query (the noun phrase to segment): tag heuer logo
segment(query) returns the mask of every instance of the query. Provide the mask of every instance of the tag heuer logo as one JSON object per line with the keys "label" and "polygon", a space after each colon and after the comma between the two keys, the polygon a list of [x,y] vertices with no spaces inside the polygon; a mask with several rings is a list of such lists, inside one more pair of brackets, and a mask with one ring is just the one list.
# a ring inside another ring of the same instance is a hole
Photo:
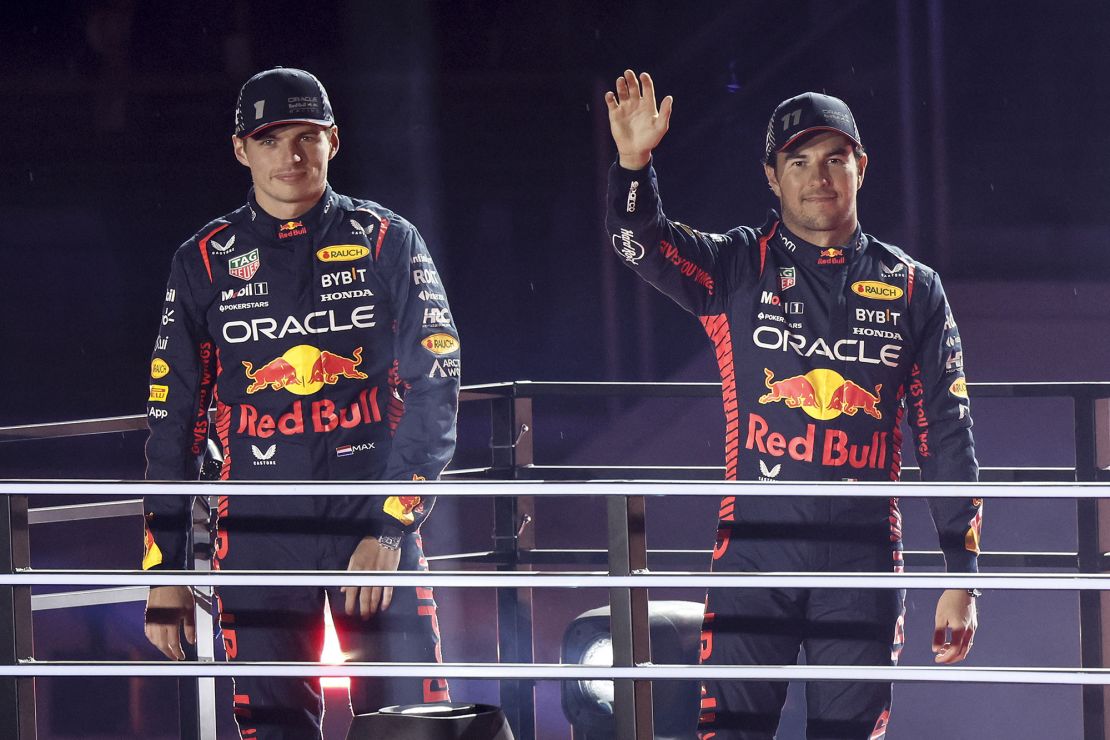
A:
{"label": "tag heuer logo", "polygon": [[230,258],[229,263],[229,271],[230,275],[246,281],[250,281],[260,268],[259,250],[256,248],[245,254],[237,257]]}
{"label": "tag heuer logo", "polygon": [[780,290],[784,291],[792,287],[796,284],[796,273],[794,267],[784,267],[779,268],[780,280]]}

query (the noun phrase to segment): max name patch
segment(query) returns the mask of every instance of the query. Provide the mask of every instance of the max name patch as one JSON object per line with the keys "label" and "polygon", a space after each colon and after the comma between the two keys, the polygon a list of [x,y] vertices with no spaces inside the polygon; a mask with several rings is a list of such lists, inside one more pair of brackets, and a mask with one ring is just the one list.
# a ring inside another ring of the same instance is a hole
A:
{"label": "max name patch", "polygon": [[882,300],[896,300],[904,294],[902,288],[877,281],[856,281],[851,286],[851,291],[858,296],[871,299]]}
{"label": "max name patch", "polygon": [[436,355],[444,355],[452,353],[456,351],[460,348],[460,344],[459,340],[450,334],[442,333],[438,333],[428,336],[421,340],[421,345],[430,352]]}

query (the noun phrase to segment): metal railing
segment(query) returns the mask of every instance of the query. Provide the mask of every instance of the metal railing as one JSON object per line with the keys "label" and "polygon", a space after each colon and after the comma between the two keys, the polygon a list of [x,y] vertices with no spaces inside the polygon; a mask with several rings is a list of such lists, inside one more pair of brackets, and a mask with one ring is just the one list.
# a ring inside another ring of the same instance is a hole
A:
{"label": "metal railing", "polygon": [[[520,381],[464,387],[462,401],[490,404],[490,465],[449,472],[449,476],[523,481],[616,478],[721,479],[721,467],[660,466],[640,467],[538,465],[534,457],[533,399],[578,397],[667,398],[719,398],[719,383],[551,383]],[[493,547],[487,551],[440,556],[435,560],[495,564],[498,571],[511,572],[531,565],[607,563],[609,575],[630,577],[646,568],[649,554],[657,565],[707,564],[709,550],[650,550],[646,548],[643,494],[608,495],[608,550],[537,549],[528,523],[535,516],[532,494],[496,496],[493,505]],[[982,468],[982,480],[1003,482],[1106,481],[1110,478],[1100,467],[1098,430],[1106,425],[1106,399],[1110,397],[1110,383],[969,383],[971,398],[1070,398],[1074,402],[1075,468]],[[146,590],[140,586],[31,596],[29,586],[0,584],[0,664],[12,665],[31,656],[31,612],[38,609],[141,600]],[[29,524],[131,515],[142,511],[138,499],[27,510],[25,496],[8,494],[0,511],[0,575],[29,568]],[[1078,496],[1078,547],[1075,553],[1009,552],[984,553],[980,561],[984,567],[1058,568],[1093,574],[1110,570],[1099,542],[1097,499]],[[649,662],[646,589],[631,582],[610,588],[615,668],[630,667]],[[497,587],[498,660],[507,664],[534,664],[531,586],[506,584]],[[145,430],[145,416],[134,416],[0,428],[0,442]],[[34,692],[30,677],[0,679],[0,736],[34,737]],[[617,681],[618,723],[622,737],[642,737],[643,727],[650,727],[650,681],[622,678]],[[522,738],[535,736],[534,681],[509,672],[501,682],[501,702],[515,735]],[[1101,610],[1097,591],[1080,587],[1081,667],[1092,670],[1102,667]],[[1083,688],[1085,740],[1103,739],[1103,688],[1097,684]],[[941,563],[940,552],[907,552],[906,559],[910,565],[935,565]],[[195,702],[197,697],[182,693],[185,700]]]}

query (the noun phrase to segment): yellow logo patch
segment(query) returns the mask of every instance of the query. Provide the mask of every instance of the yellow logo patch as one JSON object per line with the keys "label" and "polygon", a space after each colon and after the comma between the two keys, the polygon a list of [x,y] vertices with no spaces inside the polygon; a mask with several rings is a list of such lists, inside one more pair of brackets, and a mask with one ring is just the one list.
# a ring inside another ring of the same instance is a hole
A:
{"label": "yellow logo patch", "polygon": [[156,379],[164,378],[169,373],[170,369],[167,363],[163,360],[159,358],[155,358],[151,364],[151,376]]}
{"label": "yellow logo patch", "polygon": [[442,333],[437,333],[421,339],[421,345],[430,352],[437,355],[445,355],[457,351],[460,347],[460,343],[458,339],[450,334]]}
{"label": "yellow logo patch", "polygon": [[151,384],[150,387],[150,394],[147,402],[165,402],[168,396],[169,387],[165,385]]}
{"label": "yellow logo patch", "polygon": [[346,244],[344,245],[333,245],[319,249],[316,253],[317,258],[323,262],[341,262],[358,260],[369,255],[370,251],[367,246]]}
{"label": "yellow logo patch", "polygon": [[851,289],[853,293],[861,297],[879,300],[895,300],[901,297],[904,292],[902,288],[877,281],[858,281],[852,284]]}

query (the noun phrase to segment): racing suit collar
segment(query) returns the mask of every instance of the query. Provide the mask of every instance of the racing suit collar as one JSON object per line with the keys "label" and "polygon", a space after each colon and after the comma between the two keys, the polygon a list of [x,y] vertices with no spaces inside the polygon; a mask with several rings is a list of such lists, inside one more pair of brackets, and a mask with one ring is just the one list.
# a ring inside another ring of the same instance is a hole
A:
{"label": "racing suit collar", "polygon": [[315,234],[319,232],[327,216],[335,211],[337,197],[329,183],[320,199],[309,211],[294,219],[277,219],[262,209],[257,202],[254,188],[250,187],[247,204],[252,225],[261,235],[273,239],[283,241],[296,237]]}
{"label": "racing suit collar", "polygon": [[773,219],[779,221],[774,240],[794,254],[796,258],[803,259],[808,255],[812,256],[815,264],[821,267],[843,265],[853,260],[865,247],[865,237],[858,222],[854,235],[843,246],[821,247],[804,240],[788,229],[773,209],[768,215],[768,223],[774,223]]}

